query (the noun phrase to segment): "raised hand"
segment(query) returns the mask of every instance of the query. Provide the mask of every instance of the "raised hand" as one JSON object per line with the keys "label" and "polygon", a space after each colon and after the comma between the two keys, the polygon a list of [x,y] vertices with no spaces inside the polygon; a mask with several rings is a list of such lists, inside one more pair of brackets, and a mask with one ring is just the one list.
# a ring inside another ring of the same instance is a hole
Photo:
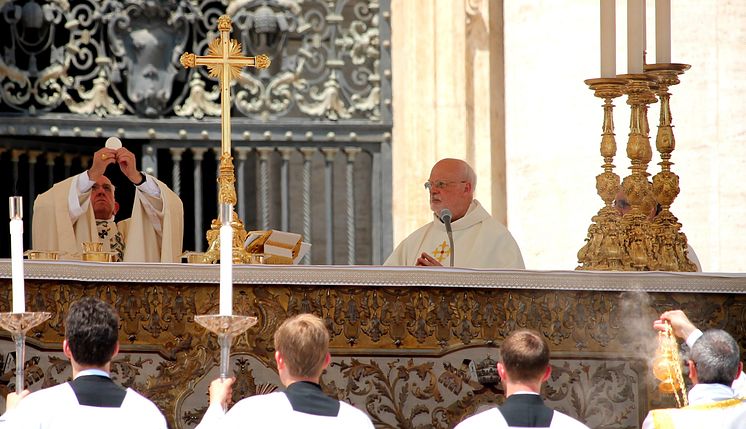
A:
{"label": "raised hand", "polygon": [[682,310],[670,310],[672,311],[667,311],[661,314],[658,320],[654,321],[654,328],[661,331],[666,330],[665,323],[669,322],[672,328],[674,335],[682,339],[686,339],[696,328],[691,322]]}
{"label": "raised hand", "polygon": [[123,147],[116,150],[116,160],[123,174],[134,184],[138,184],[142,182],[142,173],[137,168],[136,158],[134,154],[126,148]]}
{"label": "raised hand", "polygon": [[102,148],[95,152],[93,156],[92,164],[88,171],[89,180],[95,181],[99,178],[104,175],[105,171],[108,166],[117,162],[117,152],[118,151],[106,148]]}

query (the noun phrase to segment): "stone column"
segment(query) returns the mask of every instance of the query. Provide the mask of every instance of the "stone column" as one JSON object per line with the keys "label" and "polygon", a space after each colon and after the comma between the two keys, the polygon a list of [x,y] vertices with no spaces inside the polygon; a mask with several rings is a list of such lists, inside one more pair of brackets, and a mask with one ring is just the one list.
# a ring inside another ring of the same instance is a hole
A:
{"label": "stone column", "polygon": [[463,158],[472,165],[478,176],[476,198],[502,222],[507,222],[505,164],[504,72],[502,0],[436,0],[432,2],[392,0],[392,56],[394,105],[393,180],[394,246],[430,218],[426,192],[422,187],[435,161],[445,157]]}

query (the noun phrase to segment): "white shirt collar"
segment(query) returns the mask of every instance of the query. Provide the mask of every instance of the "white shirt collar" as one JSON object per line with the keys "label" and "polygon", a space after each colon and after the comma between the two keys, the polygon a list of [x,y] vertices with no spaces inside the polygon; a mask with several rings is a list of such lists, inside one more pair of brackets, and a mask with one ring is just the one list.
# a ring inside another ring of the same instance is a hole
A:
{"label": "white shirt collar", "polygon": [[85,369],[87,370],[80,371],[75,378],[77,378],[83,376],[91,376],[89,375],[103,376],[109,378],[111,378],[110,374],[103,370],[97,369]]}
{"label": "white shirt collar", "polygon": [[728,386],[720,384],[707,384],[701,383],[696,385],[688,392],[689,403],[693,405],[698,404],[708,403],[721,401],[731,399],[736,396],[732,388]]}

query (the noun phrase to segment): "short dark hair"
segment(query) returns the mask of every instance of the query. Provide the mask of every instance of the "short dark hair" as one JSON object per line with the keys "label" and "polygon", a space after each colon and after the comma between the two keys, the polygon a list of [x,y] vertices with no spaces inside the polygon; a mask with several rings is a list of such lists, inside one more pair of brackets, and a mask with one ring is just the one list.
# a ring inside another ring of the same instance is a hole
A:
{"label": "short dark hair", "polygon": [[730,386],[737,375],[738,365],[740,361],[740,350],[738,345],[731,335],[725,331],[718,329],[712,329],[705,332],[693,345],[690,354],[690,358],[696,365],[698,383],[709,384],[715,383]]}
{"label": "short dark hair", "polygon": [[284,360],[291,376],[298,378],[313,378],[321,376],[328,351],[330,336],[325,324],[320,318],[312,314],[299,314],[284,321],[274,334],[274,341],[275,349],[280,353]]}
{"label": "short dark hair", "polygon": [[512,381],[521,382],[535,381],[543,375],[549,364],[550,355],[548,342],[541,334],[532,330],[524,329],[513,332],[504,340],[500,349],[500,360],[505,368]]}
{"label": "short dark hair", "polygon": [[75,361],[83,365],[102,366],[111,360],[115,351],[118,339],[119,316],[112,306],[94,297],[84,297],[71,305],[65,321],[65,337]]}

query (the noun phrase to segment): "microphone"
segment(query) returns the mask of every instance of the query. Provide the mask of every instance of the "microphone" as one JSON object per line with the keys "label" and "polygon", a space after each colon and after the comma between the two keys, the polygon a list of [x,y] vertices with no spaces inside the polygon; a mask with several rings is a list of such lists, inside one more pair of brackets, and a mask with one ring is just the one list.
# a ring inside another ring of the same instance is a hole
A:
{"label": "microphone", "polygon": [[453,267],[454,265],[454,247],[452,231],[451,223],[452,215],[451,211],[447,208],[443,208],[439,213],[439,217],[445,226],[449,241],[450,249],[450,266]]}

